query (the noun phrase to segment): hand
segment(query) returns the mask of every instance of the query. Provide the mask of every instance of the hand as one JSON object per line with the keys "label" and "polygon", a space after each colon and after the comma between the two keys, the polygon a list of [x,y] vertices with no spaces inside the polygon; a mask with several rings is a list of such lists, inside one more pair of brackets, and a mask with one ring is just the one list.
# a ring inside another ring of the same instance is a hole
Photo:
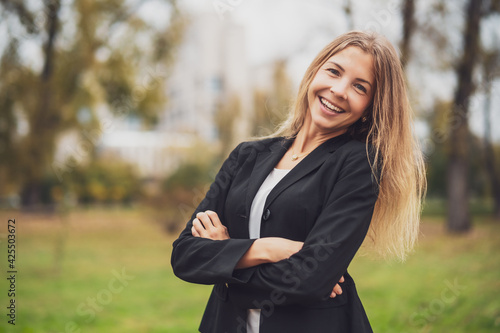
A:
{"label": "hand", "polygon": [[[339,284],[337,283],[334,287],[331,294],[330,293],[330,298],[334,298],[338,295],[342,294],[342,290]],[[343,283],[344,281],[344,277],[342,276],[339,281],[339,283]]]}
{"label": "hand", "polygon": [[216,212],[210,211],[206,211],[197,213],[196,217],[193,221],[193,225],[191,229],[193,236],[197,237],[206,238],[214,240],[224,240],[230,238],[227,229],[221,222]]}

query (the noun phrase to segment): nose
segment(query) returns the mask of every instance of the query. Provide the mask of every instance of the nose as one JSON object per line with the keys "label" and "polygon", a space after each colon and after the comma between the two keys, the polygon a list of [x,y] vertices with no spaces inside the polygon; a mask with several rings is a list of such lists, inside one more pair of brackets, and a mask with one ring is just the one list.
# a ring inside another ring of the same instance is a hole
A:
{"label": "nose", "polygon": [[348,84],[343,80],[340,80],[336,81],[331,85],[330,90],[333,94],[342,99],[347,100],[347,88]]}

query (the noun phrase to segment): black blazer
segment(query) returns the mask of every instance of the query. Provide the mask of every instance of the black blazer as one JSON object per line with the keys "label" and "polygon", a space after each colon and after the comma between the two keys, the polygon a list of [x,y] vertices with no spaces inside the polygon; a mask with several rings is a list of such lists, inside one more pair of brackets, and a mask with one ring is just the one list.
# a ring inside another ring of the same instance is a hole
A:
{"label": "black blazer", "polygon": [[[260,333],[275,332],[301,333],[345,332],[373,332],[357,294],[354,282],[347,272],[348,266],[361,244],[368,230],[378,193],[378,187],[367,157],[365,144],[351,139],[346,133],[324,142],[301,161],[276,185],[267,198],[262,217],[260,237],[280,237],[305,242],[302,250],[285,260],[244,269],[235,269],[235,265],[253,243],[248,230],[250,208],[254,197],[263,182],[291,145],[293,139],[274,138],[239,144],[223,164],[214,182],[173,246],[171,262],[175,275],[188,282],[215,285],[200,325],[200,332],[227,333],[246,332],[247,308],[261,308]],[[194,237],[191,233],[192,220],[198,211],[212,210],[218,213],[223,224],[227,226],[231,239],[219,241]],[[328,296],[343,274],[346,280],[342,285],[343,293],[332,299]]]}

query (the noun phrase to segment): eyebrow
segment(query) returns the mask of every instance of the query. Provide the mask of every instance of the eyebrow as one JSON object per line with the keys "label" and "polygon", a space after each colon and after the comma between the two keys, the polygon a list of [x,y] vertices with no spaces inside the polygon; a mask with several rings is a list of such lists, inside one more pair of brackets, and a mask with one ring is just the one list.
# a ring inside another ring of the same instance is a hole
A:
{"label": "eyebrow", "polygon": [[[345,72],[345,69],[337,63],[336,63],[332,61],[327,61],[327,63],[330,63],[336,66],[343,72]],[[372,87],[372,84],[368,81],[364,79],[360,78],[356,78],[356,80],[366,83]]]}

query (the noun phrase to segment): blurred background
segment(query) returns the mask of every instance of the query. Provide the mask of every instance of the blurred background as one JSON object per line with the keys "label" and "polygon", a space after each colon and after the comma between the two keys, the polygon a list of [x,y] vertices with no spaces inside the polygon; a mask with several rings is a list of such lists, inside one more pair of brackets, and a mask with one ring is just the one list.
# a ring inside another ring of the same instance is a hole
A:
{"label": "blurred background", "polygon": [[[271,133],[287,114],[305,70],[316,54],[337,35],[353,29],[372,30],[384,34],[398,49],[406,72],[411,101],[416,114],[415,131],[425,152],[429,184],[418,247],[405,263],[374,261],[362,256],[356,257],[350,269],[375,332],[500,332],[500,45],[500,0],[378,0],[374,1],[328,0],[297,1],[229,0],[198,1],[190,0],[0,0],[0,217],[3,225],[0,236],[2,278],[0,284],[1,317],[0,332],[196,332],[211,288],[182,282],[173,275],[170,266],[171,245],[204,195],[226,155],[238,142]],[[15,219],[15,262],[7,255],[9,219]],[[15,296],[7,296],[12,285],[7,272],[12,263],[16,271]],[[15,326],[8,320],[10,299],[16,299]]]}

